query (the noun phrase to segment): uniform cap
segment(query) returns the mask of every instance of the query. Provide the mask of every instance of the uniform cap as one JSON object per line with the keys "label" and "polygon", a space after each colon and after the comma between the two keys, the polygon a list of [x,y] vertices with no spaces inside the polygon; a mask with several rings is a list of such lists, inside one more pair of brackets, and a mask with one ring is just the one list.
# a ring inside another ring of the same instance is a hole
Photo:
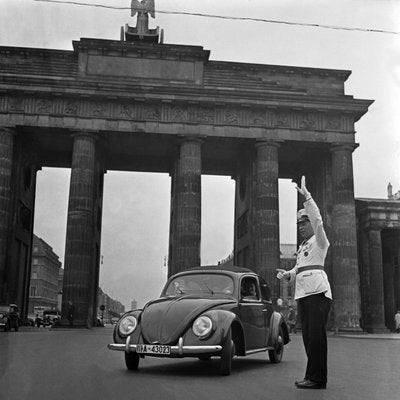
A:
{"label": "uniform cap", "polygon": [[305,221],[310,221],[308,215],[306,213],[305,209],[300,209],[297,213],[297,223],[298,223]]}

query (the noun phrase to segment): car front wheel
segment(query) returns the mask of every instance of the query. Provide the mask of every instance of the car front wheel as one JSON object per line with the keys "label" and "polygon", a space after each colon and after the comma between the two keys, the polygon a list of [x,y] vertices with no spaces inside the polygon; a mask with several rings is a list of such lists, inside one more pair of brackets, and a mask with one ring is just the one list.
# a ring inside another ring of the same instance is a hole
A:
{"label": "car front wheel", "polygon": [[282,359],[283,356],[284,346],[283,331],[281,326],[279,329],[278,337],[277,337],[274,349],[268,351],[269,355],[269,360],[270,358],[271,363],[280,363]]}
{"label": "car front wheel", "polygon": [[125,360],[126,366],[128,370],[136,370],[138,369],[139,361],[140,356],[136,353],[126,353],[125,351]]}
{"label": "car front wheel", "polygon": [[235,351],[235,347],[234,343],[232,339],[232,331],[230,327],[229,330],[224,341],[222,345],[221,357],[220,370],[221,375],[229,375],[231,371],[232,361]]}

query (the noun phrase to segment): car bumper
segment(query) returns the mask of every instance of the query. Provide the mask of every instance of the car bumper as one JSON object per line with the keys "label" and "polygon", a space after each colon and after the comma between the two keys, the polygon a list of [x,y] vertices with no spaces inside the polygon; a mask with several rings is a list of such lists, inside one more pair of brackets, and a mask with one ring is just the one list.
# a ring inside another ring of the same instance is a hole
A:
{"label": "car bumper", "polygon": [[[178,341],[178,345],[170,346],[170,354],[166,355],[162,354],[142,354],[146,356],[161,357],[181,357],[188,356],[207,355],[218,354],[222,350],[222,346],[220,345],[187,346],[183,345],[183,340],[181,336]],[[113,343],[107,345],[110,350],[123,351],[127,353],[136,353],[137,344],[130,344],[130,336],[128,336],[126,340],[125,344]]]}

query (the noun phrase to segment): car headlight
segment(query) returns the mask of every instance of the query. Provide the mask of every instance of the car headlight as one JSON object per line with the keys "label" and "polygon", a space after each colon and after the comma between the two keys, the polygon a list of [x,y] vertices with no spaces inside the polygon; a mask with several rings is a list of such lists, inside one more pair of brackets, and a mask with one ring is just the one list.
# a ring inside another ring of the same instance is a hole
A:
{"label": "car headlight", "polygon": [[127,316],[122,319],[119,323],[118,330],[119,328],[119,333],[123,336],[127,336],[134,332],[137,326],[137,319],[133,316]]}
{"label": "car headlight", "polygon": [[201,339],[204,339],[209,336],[212,332],[212,330],[213,326],[211,318],[207,316],[199,316],[194,322],[192,326],[192,329],[193,333]]}

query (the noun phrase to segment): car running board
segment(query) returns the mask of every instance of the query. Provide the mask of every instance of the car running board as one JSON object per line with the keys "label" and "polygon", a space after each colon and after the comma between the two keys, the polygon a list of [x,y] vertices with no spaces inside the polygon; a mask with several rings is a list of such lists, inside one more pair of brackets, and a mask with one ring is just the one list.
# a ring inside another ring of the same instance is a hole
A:
{"label": "car running board", "polygon": [[267,350],[272,350],[275,348],[271,347],[262,347],[264,348],[253,349],[246,351],[246,355],[262,352],[269,351]]}

